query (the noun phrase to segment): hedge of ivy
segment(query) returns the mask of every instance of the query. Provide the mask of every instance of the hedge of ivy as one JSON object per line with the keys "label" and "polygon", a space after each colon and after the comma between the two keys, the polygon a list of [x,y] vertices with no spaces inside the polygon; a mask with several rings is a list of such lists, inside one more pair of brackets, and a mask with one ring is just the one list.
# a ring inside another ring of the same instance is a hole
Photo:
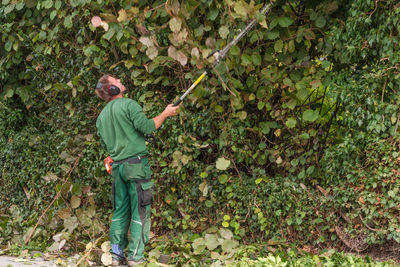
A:
{"label": "hedge of ivy", "polygon": [[18,1],[2,0],[0,7],[0,70],[1,188],[11,194],[0,194],[2,243],[27,243],[44,248],[80,250],[87,244],[73,240],[104,240],[110,213],[110,178],[106,175],[102,161],[107,155],[100,148],[95,129],[95,120],[104,104],[93,95],[93,88],[98,78],[106,72],[121,78],[129,89],[129,96],[140,103],[149,117],[157,115],[168,103],[174,102],[212,61],[206,57],[215,49],[222,49],[254,17],[258,25],[231,50],[226,57],[184,102],[179,116],[168,120],[156,134],[157,142],[149,145],[157,188],[153,213],[153,230],[157,235],[172,231],[204,232],[211,224],[229,228],[244,243],[269,240],[284,240],[322,246],[346,246],[357,251],[364,251],[373,245],[388,244],[395,250],[400,242],[398,125],[399,119],[399,19],[400,7],[395,0],[316,1],[278,0],[266,16],[259,13],[263,1],[216,1],[72,0]]}

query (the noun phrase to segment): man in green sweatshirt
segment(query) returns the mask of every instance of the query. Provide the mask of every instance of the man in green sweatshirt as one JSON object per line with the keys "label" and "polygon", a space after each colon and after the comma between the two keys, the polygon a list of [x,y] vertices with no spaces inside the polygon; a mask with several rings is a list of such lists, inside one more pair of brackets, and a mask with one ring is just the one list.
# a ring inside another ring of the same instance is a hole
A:
{"label": "man in green sweatshirt", "polygon": [[[124,249],[128,247],[128,266],[135,266],[144,263],[144,248],[149,239],[150,225],[150,206],[152,199],[153,184],[151,180],[151,171],[149,161],[147,157],[148,153],[145,142],[145,135],[149,134],[159,128],[168,116],[176,116],[178,107],[169,104],[161,114],[151,119],[147,118],[138,103],[128,98],[123,98],[123,93],[127,90],[120,80],[106,74],[99,81],[95,90],[96,95],[108,102],[98,117],[96,124],[101,144],[108,152],[113,160],[111,175],[114,179],[113,186],[114,209],[110,229],[111,252],[113,256],[112,266],[117,266],[125,262]],[[131,234],[128,241],[127,233],[131,226]]]}

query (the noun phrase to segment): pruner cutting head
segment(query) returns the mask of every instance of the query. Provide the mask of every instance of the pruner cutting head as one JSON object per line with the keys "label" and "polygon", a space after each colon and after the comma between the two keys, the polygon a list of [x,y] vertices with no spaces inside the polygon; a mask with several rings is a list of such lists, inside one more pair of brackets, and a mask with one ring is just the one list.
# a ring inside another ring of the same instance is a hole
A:
{"label": "pruner cutting head", "polygon": [[215,50],[211,52],[207,57],[207,59],[211,57],[212,56],[216,57],[215,58],[215,59],[211,67],[211,68],[216,66],[220,61],[221,59],[221,55],[220,50]]}
{"label": "pruner cutting head", "polygon": [[215,56],[215,59],[218,60],[219,60],[220,52],[219,54],[220,50],[215,50],[211,52],[207,57],[207,59],[211,57],[211,56]]}

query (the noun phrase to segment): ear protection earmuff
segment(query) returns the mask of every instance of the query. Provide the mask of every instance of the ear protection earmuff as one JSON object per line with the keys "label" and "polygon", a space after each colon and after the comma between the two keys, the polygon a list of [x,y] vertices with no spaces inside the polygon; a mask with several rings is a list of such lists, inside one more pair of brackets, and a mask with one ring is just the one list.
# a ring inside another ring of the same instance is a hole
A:
{"label": "ear protection earmuff", "polygon": [[[120,92],[120,88],[114,85],[110,85],[107,90],[110,95],[114,96],[119,94]],[[97,82],[96,89],[98,89],[102,88],[104,84],[99,82],[98,84]]]}

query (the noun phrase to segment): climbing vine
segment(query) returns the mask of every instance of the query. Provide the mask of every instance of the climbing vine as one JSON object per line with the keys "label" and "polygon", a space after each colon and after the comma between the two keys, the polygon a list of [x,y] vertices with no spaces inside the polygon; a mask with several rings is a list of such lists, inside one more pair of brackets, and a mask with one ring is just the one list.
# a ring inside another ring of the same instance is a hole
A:
{"label": "climbing vine", "polygon": [[267,16],[260,14],[263,1],[216,1],[72,0],[20,1],[2,0],[0,7],[0,83],[1,187],[15,194],[1,196],[1,243],[32,244],[53,250],[84,250],[90,241],[93,246],[108,239],[103,235],[111,212],[109,198],[111,181],[101,164],[106,155],[99,145],[94,122],[104,104],[93,95],[93,86],[104,72],[120,77],[129,90],[128,96],[137,101],[149,117],[155,116],[169,103],[173,103],[214,60],[209,54],[216,49],[221,49],[242,30],[250,19],[257,19],[257,26],[241,40],[184,101],[179,116],[171,119],[156,133],[156,142],[149,145],[157,189],[153,211],[153,230],[158,236],[170,231],[205,232],[211,224],[230,229],[237,238],[249,237],[247,241],[283,240],[321,246],[348,247],[359,252],[388,241],[394,249],[400,241],[398,182],[398,145],[399,97],[396,91],[399,85],[399,6],[394,0],[384,1],[318,1],[276,0]]}

